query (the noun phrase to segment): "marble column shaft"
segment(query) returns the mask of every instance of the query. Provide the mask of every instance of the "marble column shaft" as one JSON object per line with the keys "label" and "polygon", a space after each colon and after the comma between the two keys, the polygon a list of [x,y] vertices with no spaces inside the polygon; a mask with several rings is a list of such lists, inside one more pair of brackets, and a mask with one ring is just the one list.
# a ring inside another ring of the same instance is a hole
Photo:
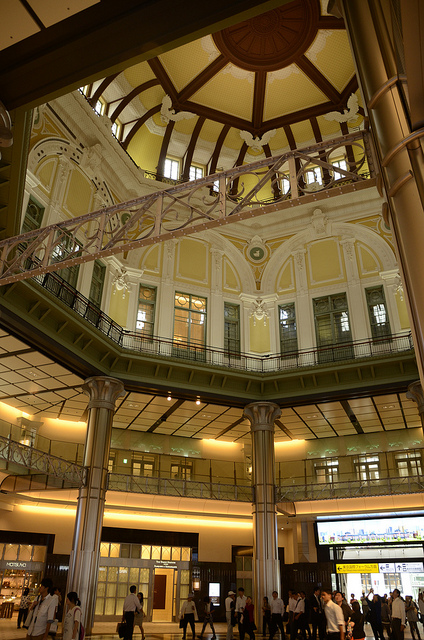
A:
{"label": "marble column shaft", "polygon": [[274,441],[274,420],[281,415],[281,411],[277,404],[269,402],[257,402],[246,405],[243,416],[249,419],[251,425],[252,445],[252,476],[254,491],[253,516],[254,538],[253,556],[254,562],[254,591],[253,595],[258,628],[263,595],[271,596],[273,590],[280,592],[280,576],[278,555],[276,510],[275,497],[275,464]]}
{"label": "marble column shaft", "polygon": [[73,543],[69,567],[67,591],[76,591],[82,603],[83,617],[86,633],[90,634],[93,626],[100,552],[100,541],[107,484],[108,465],[113,417],[116,400],[125,393],[122,382],[113,378],[99,376],[87,379],[82,388],[89,395],[87,431],[83,465],[88,469],[87,483],[79,491]]}

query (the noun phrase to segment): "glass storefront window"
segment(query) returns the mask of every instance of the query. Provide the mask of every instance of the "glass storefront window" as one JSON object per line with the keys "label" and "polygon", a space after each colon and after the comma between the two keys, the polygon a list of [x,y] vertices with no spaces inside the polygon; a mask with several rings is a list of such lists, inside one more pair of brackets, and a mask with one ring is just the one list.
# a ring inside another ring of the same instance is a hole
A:
{"label": "glass storefront window", "polygon": [[100,597],[97,597],[96,601],[96,605],[95,614],[98,615],[103,615],[104,609],[104,598]]}
{"label": "glass storefront window", "polygon": [[33,554],[32,561],[35,562],[45,562],[46,553],[47,549],[45,546],[34,546],[33,549]]}
{"label": "glass storefront window", "polygon": [[171,558],[171,548],[169,547],[162,547],[162,560],[170,560]]}
{"label": "glass storefront window", "polygon": [[108,567],[108,581],[111,582],[117,582],[118,574],[118,568],[116,567]]}
{"label": "glass storefront window", "polygon": [[126,584],[128,581],[128,568],[126,567],[119,567],[118,576],[118,581],[121,583],[125,582]]}
{"label": "glass storefront window", "polygon": [[181,557],[181,548],[179,547],[173,547],[172,550],[172,560],[175,561],[179,561]]}
{"label": "glass storefront window", "polygon": [[120,544],[111,543],[110,548],[110,556],[108,557],[114,557],[118,558],[120,555]]}
{"label": "glass storefront window", "polygon": [[107,567],[101,566],[99,566],[98,580],[101,581],[106,581],[107,571]]}
{"label": "glass storefront window", "polygon": [[161,559],[161,547],[159,546],[152,546],[152,556],[151,554],[152,559],[159,560]]}
{"label": "glass storefront window", "polygon": [[151,555],[151,546],[149,545],[142,545],[142,553],[141,555],[142,559],[150,559]]}
{"label": "glass storefront window", "polygon": [[[149,583],[150,575],[150,570],[147,568],[144,568],[140,569],[140,582],[143,583]],[[146,588],[146,593],[144,593],[145,597],[147,593],[147,590]]]}
{"label": "glass storefront window", "polygon": [[109,543],[101,543],[100,548],[100,557],[109,557]]}
{"label": "glass storefront window", "polygon": [[132,584],[138,585],[139,579],[139,568],[137,567],[131,567],[129,573],[129,582]]}
{"label": "glass storefront window", "polygon": [[116,602],[114,598],[106,598],[105,603],[105,614],[108,615],[114,615],[115,613],[115,602]]}
{"label": "glass storefront window", "polygon": [[131,545],[131,558],[139,559],[141,556],[141,545],[136,544],[132,544],[134,545]]}
{"label": "glass storefront window", "polygon": [[187,599],[189,591],[189,585],[180,585],[180,602],[181,602]]}
{"label": "glass storefront window", "polygon": [[130,544],[121,544],[120,547],[120,557],[123,558],[129,558],[130,556]]}
{"label": "glass storefront window", "polygon": [[102,582],[98,584],[98,587],[97,592],[98,596],[103,597],[105,596],[106,585],[105,582]]}
{"label": "glass storefront window", "polygon": [[181,570],[180,575],[180,584],[182,585],[189,584],[190,578],[190,571],[188,570]]}
{"label": "glass storefront window", "polygon": [[33,546],[31,545],[20,545],[19,554],[19,560],[22,561],[31,561]]}
{"label": "glass storefront window", "polygon": [[116,583],[109,583],[107,586],[106,594],[109,598],[110,597],[116,598]]}
{"label": "glass storefront window", "polygon": [[184,561],[190,561],[191,557],[191,549],[188,547],[182,547],[181,560]]}
{"label": "glass storefront window", "polygon": [[15,544],[8,543],[5,547],[4,554],[4,560],[15,560],[17,559],[18,549],[19,545]]}
{"label": "glass storefront window", "polygon": [[128,595],[129,589],[127,583],[123,583],[125,584],[118,584],[117,587],[117,593],[118,597],[123,598],[124,598]]}

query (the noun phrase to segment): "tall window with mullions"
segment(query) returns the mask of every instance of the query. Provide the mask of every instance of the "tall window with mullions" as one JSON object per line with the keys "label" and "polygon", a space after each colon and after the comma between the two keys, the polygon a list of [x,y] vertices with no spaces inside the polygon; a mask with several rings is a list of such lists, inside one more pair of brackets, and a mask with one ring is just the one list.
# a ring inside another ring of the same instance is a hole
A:
{"label": "tall window with mullions", "polygon": [[338,294],[320,297],[313,300],[314,315],[318,352],[318,360],[320,363],[333,361],[350,359],[354,356],[353,352],[351,331],[346,293]]}
{"label": "tall window with mullions", "polygon": [[389,337],[391,333],[390,323],[387,310],[383,286],[378,286],[376,287],[368,288],[365,290],[371,329],[372,338],[382,338]]}
{"label": "tall window with mullions", "polygon": [[225,302],[224,305],[224,348],[227,354],[234,357],[240,355],[241,348],[240,337],[240,306],[236,304]]}
{"label": "tall window with mullions", "polygon": [[154,335],[155,308],[156,304],[157,291],[156,287],[149,286],[141,284],[139,290],[139,299],[136,323],[136,330],[145,340],[152,340]]}
{"label": "tall window with mullions", "polygon": [[206,337],[207,303],[206,298],[195,295],[176,292],[174,302],[174,318],[173,351],[174,355],[194,359],[204,359],[205,355]]}
{"label": "tall window with mullions", "polygon": [[279,306],[279,320],[280,342],[281,355],[296,355],[298,350],[297,331],[297,327],[295,311],[295,303],[290,303]]}

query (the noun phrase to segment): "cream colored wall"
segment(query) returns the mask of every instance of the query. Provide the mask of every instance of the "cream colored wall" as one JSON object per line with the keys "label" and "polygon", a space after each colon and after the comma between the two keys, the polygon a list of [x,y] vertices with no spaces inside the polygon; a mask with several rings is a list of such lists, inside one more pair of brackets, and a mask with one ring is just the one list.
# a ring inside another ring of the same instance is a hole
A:
{"label": "cream colored wall", "polygon": [[[244,545],[251,546],[253,542],[253,530],[251,525],[246,529],[239,528],[236,521],[233,525],[219,526],[219,517],[214,525],[213,514],[204,525],[197,525],[185,524],[183,518],[179,518],[179,522],[153,524],[141,515],[136,520],[127,513],[123,512],[118,517],[114,517],[106,511],[103,522],[104,526],[159,531],[172,531],[199,533],[199,561],[206,562],[232,562],[232,545]],[[26,531],[30,528],[31,532],[55,534],[55,539],[53,552],[59,554],[70,554],[72,545],[76,508],[72,506],[68,509],[40,508],[39,510],[31,505],[14,506],[13,512],[5,512],[0,509],[0,528],[5,531]],[[173,498],[173,502],[176,506],[179,498]]]}
{"label": "cream colored wall", "polygon": [[312,460],[331,456],[338,457],[348,456],[350,452],[362,453],[369,451],[388,451],[407,450],[415,448],[424,448],[424,439],[422,428],[418,426],[420,420],[417,412],[416,423],[416,428],[403,429],[345,436],[340,436],[336,438],[324,438],[316,440],[304,440],[275,443],[275,454],[276,462],[287,462],[292,464],[299,460]]}
{"label": "cream colored wall", "polygon": [[58,554],[69,554],[71,550],[73,537],[75,516],[75,509],[71,509],[66,513],[39,513],[29,510],[25,507],[21,506],[15,506],[13,512],[6,512],[0,511],[0,528],[4,531],[20,531],[25,532],[30,531],[34,533],[55,534],[53,553]]}

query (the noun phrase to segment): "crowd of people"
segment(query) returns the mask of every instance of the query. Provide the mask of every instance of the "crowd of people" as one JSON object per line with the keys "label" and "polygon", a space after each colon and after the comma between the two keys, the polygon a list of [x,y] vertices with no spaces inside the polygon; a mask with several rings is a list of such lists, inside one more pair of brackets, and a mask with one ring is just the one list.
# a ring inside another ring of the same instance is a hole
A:
{"label": "crowd of people", "polygon": [[[32,602],[28,587],[24,589],[19,608],[17,623],[18,630],[22,626],[27,629],[26,640],[44,640],[57,634],[58,622],[62,617],[62,596],[59,588],[54,588],[51,578],[42,578],[37,596]],[[81,610],[79,598],[76,592],[68,592],[66,599],[66,612],[63,621],[62,640],[82,640]]]}
{"label": "crowd of people", "polygon": [[[370,589],[368,595],[363,594],[358,600],[353,593],[349,600],[339,591],[316,587],[308,598],[305,592],[289,591],[287,606],[276,590],[269,599],[266,595],[261,604],[262,637],[271,640],[280,632],[282,640],[365,640],[365,624],[370,624],[375,640],[404,640],[404,626],[409,625],[412,640],[421,640],[418,622],[424,623],[424,594],[420,592],[417,603],[408,595],[403,599],[398,589],[382,596]],[[43,640],[49,636],[54,637],[61,614],[62,601],[59,589],[55,589],[50,578],[44,578],[40,584],[37,598],[32,602],[27,587],[23,592],[18,613],[17,628],[24,626],[27,630],[26,640]],[[243,587],[239,587],[237,594],[230,590],[225,600],[225,610],[227,625],[226,640],[235,640],[234,629],[238,629],[239,640],[255,640],[255,607],[250,595],[245,595]],[[143,625],[143,594],[131,585],[130,592],[124,601],[120,636],[125,640],[131,640],[136,626],[140,628],[142,640],[146,640]],[[77,593],[67,593],[62,635],[63,640],[82,640],[81,608]],[[185,640],[188,626],[195,640],[195,622],[198,616],[193,593],[190,593],[182,605],[180,613],[180,625],[183,640]],[[203,600],[203,625],[199,638],[202,639],[209,625],[213,640],[217,639],[213,620],[214,606],[211,598],[206,596]]]}
{"label": "crowd of people", "polygon": [[[262,637],[269,635],[269,640],[273,640],[276,633],[281,632],[282,640],[287,637],[291,640],[351,640],[363,640],[365,636],[365,624],[370,624],[375,640],[393,640],[403,640],[405,625],[409,624],[412,640],[421,640],[418,624],[419,619],[424,625],[424,594],[420,592],[417,605],[411,596],[401,597],[399,590],[395,589],[388,595],[379,596],[371,589],[367,595],[363,594],[358,601],[353,593],[348,603],[344,593],[316,587],[308,598],[305,592],[289,591],[287,607],[276,591],[272,592],[272,598],[264,597],[261,607],[262,613]],[[238,626],[240,640],[244,640],[246,633],[251,640],[255,639],[254,607],[251,597],[244,595],[244,588],[239,588],[237,597],[233,591],[229,591],[225,602],[227,626],[226,640],[234,640],[234,626]]]}

